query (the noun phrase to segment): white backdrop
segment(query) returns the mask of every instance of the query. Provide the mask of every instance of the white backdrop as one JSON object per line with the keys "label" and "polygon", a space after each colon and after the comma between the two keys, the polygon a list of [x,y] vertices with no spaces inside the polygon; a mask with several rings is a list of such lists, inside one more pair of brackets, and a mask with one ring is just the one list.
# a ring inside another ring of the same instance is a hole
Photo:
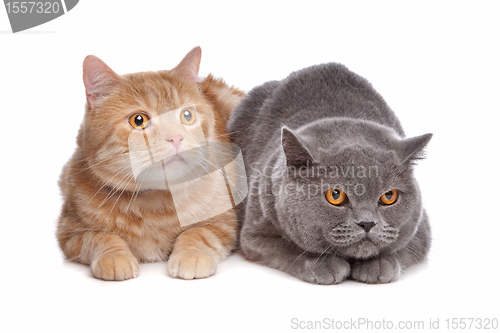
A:
{"label": "white backdrop", "polygon": [[[246,2],[116,1],[82,0],[71,12],[51,22],[17,34],[11,34],[6,12],[0,8],[0,90],[2,162],[0,168],[2,178],[0,244],[0,331],[9,332],[51,331],[56,332],[188,332],[192,331],[247,332],[287,332],[310,321],[353,321],[363,318],[377,327],[381,325],[432,326],[446,329],[452,318],[498,318],[499,285],[497,272],[500,224],[498,209],[498,134],[500,55],[498,45],[500,26],[497,1],[452,2],[434,1],[370,1]],[[386,285],[367,285],[350,281],[334,286],[313,286],[280,272],[247,262],[236,254],[221,264],[216,275],[206,280],[185,281],[168,278],[165,263],[141,264],[139,278],[120,283],[95,280],[86,266],[65,262],[57,246],[54,233],[61,202],[57,181],[61,168],[74,150],[76,134],[83,115],[85,97],[81,71],[84,57],[89,54],[97,55],[119,74],[172,68],[196,44],[203,48],[200,76],[211,73],[246,91],[268,80],[281,79],[296,70],[319,63],[340,62],[370,80],[396,112],[409,136],[433,132],[426,160],[419,162],[417,173],[433,229],[433,244],[428,262],[408,270],[398,282]],[[369,326],[352,327],[352,331],[361,331]]]}

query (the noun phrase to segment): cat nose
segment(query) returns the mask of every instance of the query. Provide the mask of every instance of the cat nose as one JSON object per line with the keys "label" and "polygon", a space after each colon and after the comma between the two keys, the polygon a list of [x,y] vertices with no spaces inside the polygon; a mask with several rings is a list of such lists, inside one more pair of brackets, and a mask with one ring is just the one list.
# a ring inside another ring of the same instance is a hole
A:
{"label": "cat nose", "polygon": [[177,150],[178,150],[180,143],[183,139],[183,136],[181,135],[175,135],[168,138],[167,141],[172,143],[176,149]]}
{"label": "cat nose", "polygon": [[368,233],[373,226],[375,226],[375,223],[373,222],[369,222],[363,221],[361,222],[356,222],[358,226],[359,225],[361,227]]}

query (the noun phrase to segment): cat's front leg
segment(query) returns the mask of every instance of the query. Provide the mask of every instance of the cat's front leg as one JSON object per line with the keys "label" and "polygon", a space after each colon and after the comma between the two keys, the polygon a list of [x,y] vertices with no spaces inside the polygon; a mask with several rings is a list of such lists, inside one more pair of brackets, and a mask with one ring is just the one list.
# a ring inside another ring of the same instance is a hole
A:
{"label": "cat's front leg", "polygon": [[382,256],[373,259],[354,261],[351,265],[351,278],[357,281],[371,284],[386,283],[392,282],[398,279],[402,271],[403,266],[399,259],[394,256]]}
{"label": "cat's front leg", "polygon": [[295,270],[295,276],[307,282],[318,284],[323,284],[328,285],[333,284],[337,284],[345,280],[349,276],[350,270],[349,264],[342,258],[332,255],[326,255],[320,256],[308,255],[299,270]]}
{"label": "cat's front leg", "polygon": [[122,238],[117,235],[103,232],[92,232],[85,235],[87,242],[92,243],[89,255],[91,263],[91,269],[94,276],[100,279],[114,281],[120,281],[138,277],[139,269],[138,261],[132,253],[127,243]]}
{"label": "cat's front leg", "polygon": [[185,279],[205,278],[214,275],[216,271],[218,263],[225,259],[235,247],[237,224],[236,217],[233,211],[229,211],[216,217],[205,225],[189,229],[181,233],[178,237],[168,261],[168,272],[170,276]]}
{"label": "cat's front leg", "polygon": [[395,253],[382,255],[373,259],[354,261],[351,265],[351,278],[354,280],[371,284],[392,282],[398,279],[401,273],[405,268],[423,261],[429,251],[431,239],[430,237],[431,233],[426,213],[424,212],[422,219],[415,234],[406,246]]}
{"label": "cat's front leg", "polygon": [[280,270],[307,282],[326,285],[337,284],[343,281],[349,276],[350,268],[348,262],[341,258],[331,254],[317,254],[304,251],[295,244],[285,239],[269,224],[265,226],[261,224],[256,228],[251,225],[245,224],[240,237],[242,252],[247,259]]}
{"label": "cat's front leg", "polygon": [[99,259],[93,261],[91,265],[92,272],[95,277],[100,279],[112,281],[121,281],[137,277],[139,272],[138,260],[130,253],[124,254],[108,254],[99,258]]}
{"label": "cat's front leg", "polygon": [[90,265],[93,275],[98,279],[119,281],[137,277],[139,272],[139,266],[137,260],[130,250],[128,245],[122,238],[115,234],[104,232],[89,232],[75,233],[60,231],[58,236],[63,250],[68,259]]}

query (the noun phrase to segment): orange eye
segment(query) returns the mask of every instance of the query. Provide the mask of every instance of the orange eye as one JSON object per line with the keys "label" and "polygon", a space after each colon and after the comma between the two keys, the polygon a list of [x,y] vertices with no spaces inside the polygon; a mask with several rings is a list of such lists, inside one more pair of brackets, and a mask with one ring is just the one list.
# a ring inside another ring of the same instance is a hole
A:
{"label": "orange eye", "polygon": [[129,117],[129,124],[135,129],[141,129],[141,130],[146,128],[150,125],[149,118],[146,114],[142,113],[135,113]]}
{"label": "orange eye", "polygon": [[392,190],[383,194],[380,198],[380,202],[384,205],[391,205],[396,202],[397,198],[398,198],[398,194],[397,190]]}
{"label": "orange eye", "polygon": [[331,189],[326,192],[326,198],[328,202],[334,205],[338,205],[342,204],[345,200],[346,198],[346,194],[342,191],[338,189]]}
{"label": "orange eye", "polygon": [[196,120],[197,119],[196,112],[193,108],[186,108],[181,112],[180,117],[181,122],[186,125],[190,125],[194,123]]}

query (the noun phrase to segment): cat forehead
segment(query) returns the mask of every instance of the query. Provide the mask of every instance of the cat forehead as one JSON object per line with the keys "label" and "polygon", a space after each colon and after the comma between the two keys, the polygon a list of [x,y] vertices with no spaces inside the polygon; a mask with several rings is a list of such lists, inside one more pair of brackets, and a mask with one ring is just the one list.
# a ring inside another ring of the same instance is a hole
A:
{"label": "cat forehead", "polygon": [[161,113],[173,111],[177,109],[198,104],[203,100],[198,89],[171,75],[170,76],[168,71],[158,71],[156,72],[143,72],[124,75],[125,79],[122,86],[122,92],[118,94],[123,101],[136,106],[138,103],[141,107]]}
{"label": "cat forehead", "polygon": [[391,145],[400,135],[393,129],[375,122],[350,118],[323,118],[310,123],[298,129],[296,133],[302,136],[316,139],[329,144],[343,143],[345,145],[357,144],[364,145],[372,145],[384,147]]}
{"label": "cat forehead", "polygon": [[384,126],[371,122],[348,119],[333,120],[329,119],[322,119],[300,129],[297,132],[314,157],[323,162],[329,165],[334,164],[345,164],[368,163],[387,164],[387,162],[397,162],[397,157],[394,148],[398,140],[398,134],[393,130]]}
{"label": "cat forehead", "polygon": [[[394,173],[397,168],[398,164],[396,153],[394,151],[358,145],[353,145],[340,148],[336,148],[330,147],[326,148],[320,147],[315,151],[311,153],[317,161],[323,165],[328,166],[329,169],[336,170],[342,169],[343,170],[355,170],[359,171],[368,170],[376,170],[377,174],[389,174]],[[346,173],[345,175],[348,179],[351,173]]]}
{"label": "cat forehead", "polygon": [[382,164],[386,164],[389,162],[397,162],[397,156],[395,151],[389,147],[366,141],[361,138],[358,138],[354,140],[340,140],[332,142],[309,140],[306,144],[314,159],[328,165],[353,165],[358,164],[363,165]]}
{"label": "cat forehead", "polygon": [[372,165],[387,164],[387,162],[397,161],[395,151],[381,148],[372,145],[354,144],[344,145],[321,147],[317,147],[315,156],[319,160],[328,165]]}

